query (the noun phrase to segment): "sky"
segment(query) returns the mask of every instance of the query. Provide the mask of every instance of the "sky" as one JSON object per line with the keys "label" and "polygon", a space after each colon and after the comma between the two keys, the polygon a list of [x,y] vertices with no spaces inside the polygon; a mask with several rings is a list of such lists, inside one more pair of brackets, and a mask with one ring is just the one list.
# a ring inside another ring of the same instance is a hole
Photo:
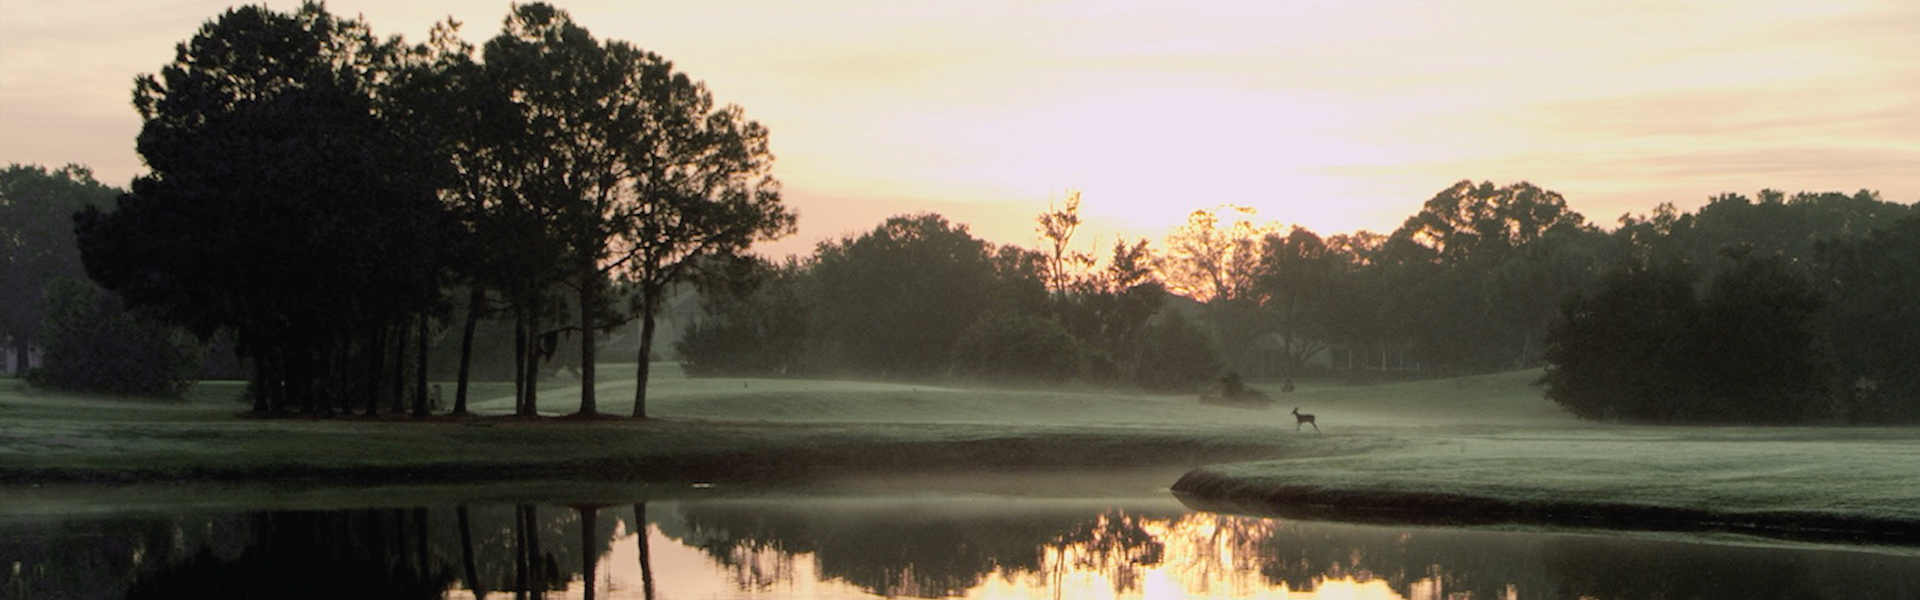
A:
{"label": "sky", "polygon": [[[821,0],[802,2],[556,0],[598,38],[625,40],[657,53],[768,128],[787,203],[800,214],[799,234],[760,249],[772,255],[809,252],[817,242],[869,230],[890,215],[935,211],[993,242],[1037,246],[1034,217],[1074,189],[1083,193],[1081,244],[1109,246],[1114,236],[1162,238],[1194,210],[1229,204],[1255,207],[1261,219],[1330,233],[1392,230],[1436,193],[1459,180],[1532,183],[1563,194],[1571,207],[1604,226],[1667,201],[1687,210],[1722,192],[1878,190],[1889,201],[1920,202],[1920,48],[1920,1],[1397,0],[1200,2],[1037,0],[922,2]],[[132,145],[141,123],[130,103],[132,79],[170,62],[174,49],[230,3],[189,0],[0,0],[0,163],[86,164],[106,183],[123,186],[145,169]],[[434,21],[462,21],[463,38],[479,43],[498,32],[508,2],[453,0],[333,0],[330,11],[364,17],[378,34],[423,40]],[[276,0],[269,7],[292,11],[298,3]]]}

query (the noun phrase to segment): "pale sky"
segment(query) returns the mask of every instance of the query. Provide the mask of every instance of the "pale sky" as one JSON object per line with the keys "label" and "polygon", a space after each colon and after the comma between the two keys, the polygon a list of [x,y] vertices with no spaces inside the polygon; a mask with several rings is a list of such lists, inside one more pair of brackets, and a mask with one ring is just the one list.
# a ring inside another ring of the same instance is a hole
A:
{"label": "pale sky", "polygon": [[[1262,218],[1328,233],[1391,230],[1435,193],[1461,179],[1532,182],[1565,195],[1573,208],[1604,225],[1667,201],[1689,210],[1720,192],[1880,190],[1888,201],[1920,202],[1920,2],[1910,1],[1294,1],[1204,2],[1025,0],[965,2],[661,2],[557,0],[589,31],[655,51],[769,128],[788,202],[801,214],[800,234],[766,250],[805,253],[820,239],[867,230],[889,215],[934,210],[996,242],[1036,246],[1033,216],[1071,189],[1084,190],[1085,242],[1118,234],[1159,239],[1194,209],[1229,204],[1254,206]],[[140,124],[130,103],[132,79],[170,62],[173,48],[230,4],[195,0],[0,0],[0,163],[87,164],[107,183],[123,186],[144,168],[132,146]],[[497,33],[508,2],[456,0],[334,0],[333,13],[364,16],[377,33],[423,41],[432,22],[453,16],[476,44]],[[297,2],[275,0],[266,5],[292,11]]]}

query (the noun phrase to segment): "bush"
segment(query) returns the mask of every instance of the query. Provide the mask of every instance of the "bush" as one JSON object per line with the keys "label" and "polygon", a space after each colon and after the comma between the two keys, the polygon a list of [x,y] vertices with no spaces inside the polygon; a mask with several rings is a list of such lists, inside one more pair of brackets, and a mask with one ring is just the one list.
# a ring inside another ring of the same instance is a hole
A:
{"label": "bush", "polygon": [[1546,335],[1546,374],[1541,380],[1547,397],[1581,418],[1599,420],[1674,421],[1687,420],[1701,394],[1689,375],[1695,344],[1689,339],[1700,310],[1692,288],[1692,273],[1675,264],[1625,270],[1609,274],[1596,291],[1568,301]]}
{"label": "bush", "polygon": [[43,299],[46,305],[39,339],[43,345],[43,365],[28,374],[30,382],[37,386],[73,391],[145,396],[178,397],[194,384],[203,349],[186,333],[124,310],[118,301],[89,283],[61,277],[46,284]]}
{"label": "bush", "polygon": [[1080,345],[1057,320],[1029,314],[996,314],[983,317],[965,330],[954,346],[954,365],[956,372],[969,376],[1058,383],[1073,379],[1083,371]]}
{"label": "bush", "polygon": [[807,349],[809,345],[810,305],[805,299],[801,287],[802,275],[797,266],[790,264],[784,267],[758,266],[703,293],[706,318],[692,325],[675,345],[684,372],[690,376],[772,376],[797,374],[807,370]]}
{"label": "bush", "polygon": [[1247,386],[1241,377],[1237,372],[1229,372],[1220,378],[1217,391],[1203,396],[1200,400],[1204,403],[1230,406],[1253,407],[1263,407],[1270,406],[1275,402],[1272,398],[1260,390]]}
{"label": "bush", "polygon": [[1804,277],[1781,258],[1736,255],[1734,266],[1715,277],[1703,296],[1695,292],[1693,270],[1677,265],[1634,268],[1608,275],[1597,290],[1568,302],[1547,335],[1547,372],[1541,381],[1548,397],[1582,418],[1671,423],[1799,423],[1819,415],[1829,404],[1827,364],[1814,341],[1813,316],[1824,301]]}
{"label": "bush", "polygon": [[1135,350],[1138,358],[1135,362],[1134,382],[1144,388],[1159,391],[1194,391],[1220,374],[1224,365],[1215,343],[1205,332],[1189,323],[1176,312],[1166,311],[1160,318],[1143,329]]}

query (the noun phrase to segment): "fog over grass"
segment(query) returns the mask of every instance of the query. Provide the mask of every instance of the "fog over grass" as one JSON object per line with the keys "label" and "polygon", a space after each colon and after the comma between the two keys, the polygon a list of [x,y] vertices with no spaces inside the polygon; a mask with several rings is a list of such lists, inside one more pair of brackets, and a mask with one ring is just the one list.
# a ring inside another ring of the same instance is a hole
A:
{"label": "fog over grass", "polygon": [[[649,389],[649,413],[672,420],[838,423],[958,423],[1020,427],[1045,426],[1134,426],[1239,430],[1292,431],[1295,423],[1288,410],[1299,405],[1302,412],[1318,414],[1324,433],[1379,434],[1390,430],[1438,428],[1469,430],[1486,426],[1574,428],[1593,428],[1541,397],[1531,385],[1537,370],[1435,381],[1358,385],[1332,381],[1307,381],[1292,394],[1282,394],[1277,383],[1251,383],[1275,399],[1270,407],[1254,408],[1201,404],[1196,394],[1155,394],[1085,387],[1009,388],[839,380],[684,377],[675,365],[660,363],[652,366],[654,379]],[[602,412],[617,414],[631,409],[633,378],[600,382],[596,387]],[[542,388],[542,414],[565,415],[575,409],[579,386],[556,383]],[[485,414],[510,415],[514,399],[508,394],[474,400],[472,409]],[[632,364],[603,364],[601,372],[632,372]]]}
{"label": "fog over grass", "polygon": [[[0,481],[54,476],[82,480],[342,478],[349,484],[362,472],[414,474],[506,472],[567,479],[650,481],[664,474],[698,480],[721,475],[702,471],[744,460],[766,462],[769,470],[734,472],[736,478],[825,466],[870,488],[884,484],[1071,495],[1078,489],[1163,489],[1190,468],[1244,488],[1279,485],[1368,494],[1441,493],[1524,502],[1622,504],[1747,514],[1790,513],[1920,524],[1920,428],[1622,426],[1577,420],[1540,396],[1534,371],[1375,385],[1311,380],[1289,395],[1256,382],[1276,400],[1270,408],[1243,408],[1201,404],[1197,397],[1077,388],[994,389],[864,381],[690,378],[659,364],[649,395],[657,421],[549,422],[493,418],[412,423],[408,418],[239,419],[238,383],[207,383],[176,403],[79,397],[4,387],[0,399]],[[494,416],[512,412],[507,384],[477,386],[475,410]],[[577,388],[556,380],[543,388],[541,404],[552,415],[568,414],[577,400]],[[602,410],[618,412],[633,390],[631,379],[600,384]],[[993,470],[1052,469],[1062,475],[992,482]],[[1316,414],[1322,432],[1296,431],[1290,408]],[[1076,474],[1090,469],[1129,469],[1120,482]],[[630,372],[631,365],[606,365],[605,373]]]}

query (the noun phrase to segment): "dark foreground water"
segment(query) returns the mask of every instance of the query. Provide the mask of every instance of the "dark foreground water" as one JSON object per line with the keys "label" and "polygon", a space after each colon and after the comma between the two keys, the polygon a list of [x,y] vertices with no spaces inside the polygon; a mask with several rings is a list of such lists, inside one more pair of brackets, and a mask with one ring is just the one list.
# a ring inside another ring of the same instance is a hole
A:
{"label": "dark foreground water", "polygon": [[1920,598],[1920,554],[1865,548],[1790,548],[1581,535],[1343,525],[1197,512],[1164,495],[1094,499],[1053,499],[983,494],[835,493],[731,493],[715,490],[677,499],[601,505],[503,504],[281,511],[215,510],[0,516],[0,598],[873,598],[1586,598]]}

